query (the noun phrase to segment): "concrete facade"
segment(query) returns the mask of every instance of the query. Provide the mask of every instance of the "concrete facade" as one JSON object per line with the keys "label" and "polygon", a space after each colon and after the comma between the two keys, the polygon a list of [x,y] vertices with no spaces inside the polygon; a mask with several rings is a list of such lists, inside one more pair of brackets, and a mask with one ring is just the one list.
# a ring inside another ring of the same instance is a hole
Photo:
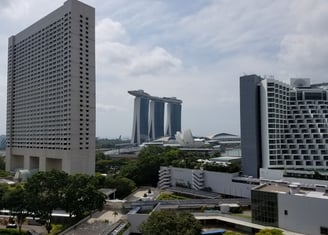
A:
{"label": "concrete facade", "polygon": [[54,169],[62,170],[68,173],[81,173],[94,174],[95,168],[95,9],[76,0],[68,0],[60,7],[21,32],[9,38],[8,53],[7,109],[7,135],[6,166],[7,170],[14,170],[19,168],[36,169],[43,171]]}
{"label": "concrete facade", "polygon": [[238,173],[227,173],[208,171],[188,169],[184,168],[168,167],[161,167],[159,173],[159,179],[158,186],[164,189],[173,186],[181,186],[197,190],[200,190],[207,187],[211,188],[212,192],[240,197],[249,198],[251,197],[251,190],[254,186],[253,184],[247,183],[238,182],[234,180],[238,175]]}
{"label": "concrete facade", "polygon": [[311,235],[315,235],[326,234],[320,232],[320,228],[323,227],[328,229],[328,219],[327,221],[328,213],[328,197],[323,198],[307,197],[300,195],[297,196],[288,194],[278,194],[278,209],[279,227],[289,230]]}
{"label": "concrete facade", "polygon": [[253,221],[265,225],[276,226],[280,228],[304,234],[313,235],[328,234],[328,222],[327,218],[328,214],[328,196],[326,192],[327,187],[318,187],[315,189],[305,188],[304,185],[300,188],[300,184],[292,183],[288,185],[281,183],[276,183],[272,184],[264,184],[254,188],[252,191],[252,211]]}

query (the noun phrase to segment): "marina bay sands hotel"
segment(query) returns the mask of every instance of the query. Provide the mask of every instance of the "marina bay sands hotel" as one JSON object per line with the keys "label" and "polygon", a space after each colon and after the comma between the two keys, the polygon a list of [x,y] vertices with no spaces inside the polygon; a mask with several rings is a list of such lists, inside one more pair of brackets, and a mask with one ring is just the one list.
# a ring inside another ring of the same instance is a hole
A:
{"label": "marina bay sands hotel", "polygon": [[[177,131],[181,131],[181,105],[182,101],[177,99],[174,97],[158,97],[152,96],[146,93],[142,90],[128,91],[128,93],[135,96],[134,104],[134,108],[132,136],[131,142],[136,144],[140,144],[146,141],[150,141],[164,136],[174,136]],[[164,127],[165,105],[166,107],[166,124],[164,129]]]}

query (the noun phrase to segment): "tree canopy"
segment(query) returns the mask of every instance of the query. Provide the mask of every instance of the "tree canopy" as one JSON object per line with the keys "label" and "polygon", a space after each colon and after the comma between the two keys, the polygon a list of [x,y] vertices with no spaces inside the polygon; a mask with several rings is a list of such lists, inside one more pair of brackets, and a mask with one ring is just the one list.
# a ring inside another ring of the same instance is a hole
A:
{"label": "tree canopy", "polygon": [[123,177],[133,180],[137,186],[157,186],[158,178],[158,172],[161,166],[169,166],[192,169],[200,169],[201,165],[205,170],[225,172],[236,172],[240,171],[240,165],[236,164],[231,164],[227,166],[218,165],[218,166],[200,163],[196,160],[201,159],[208,159],[208,154],[182,151],[180,149],[172,147],[148,146],[143,148],[142,148],[138,155],[138,159],[120,160],[112,159],[108,156],[106,156],[102,153],[97,153],[96,171],[100,173],[105,173],[111,175],[112,177],[116,176]]}
{"label": "tree canopy", "polygon": [[12,187],[0,185],[0,204],[1,208],[8,209],[12,216],[16,216],[17,223],[20,229],[27,215],[38,217],[40,218],[40,222],[46,225],[47,229],[51,228],[50,224],[52,219],[52,210],[61,209],[65,210],[77,218],[81,218],[86,213],[92,212],[93,210],[102,209],[105,201],[105,197],[102,193],[98,191],[98,186],[96,178],[92,176],[80,174],[74,175],[68,175],[67,173],[60,171],[53,170],[46,172],[39,172],[28,179],[26,183]]}
{"label": "tree canopy", "polygon": [[201,223],[191,214],[186,212],[178,212],[166,210],[162,210],[160,211],[156,211],[152,213],[146,221],[141,224],[139,228],[140,232],[144,235],[200,235],[202,227]]}

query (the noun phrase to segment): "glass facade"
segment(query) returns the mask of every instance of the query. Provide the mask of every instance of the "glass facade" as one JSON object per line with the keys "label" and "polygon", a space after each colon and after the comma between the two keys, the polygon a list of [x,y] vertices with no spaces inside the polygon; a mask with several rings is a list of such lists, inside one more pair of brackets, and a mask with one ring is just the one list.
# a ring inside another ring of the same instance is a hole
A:
{"label": "glass facade", "polygon": [[252,222],[268,226],[273,226],[278,227],[278,200],[277,195],[276,193],[266,192],[253,190],[251,191],[252,209]]}
{"label": "glass facade", "polygon": [[140,100],[140,117],[139,121],[140,129],[140,141],[143,142],[147,141],[148,139],[148,114],[149,108],[148,110],[149,104],[149,99],[141,97]]}
{"label": "glass facade", "polygon": [[153,134],[151,129],[150,131],[150,139],[156,139],[164,136],[164,102],[159,101],[155,101],[154,106],[154,118],[153,122],[154,134]]}
{"label": "glass facade", "polygon": [[175,135],[177,131],[181,131],[181,104],[179,103],[168,103],[168,108],[167,106],[168,112],[168,121],[166,131],[166,135],[169,136],[173,136]]}

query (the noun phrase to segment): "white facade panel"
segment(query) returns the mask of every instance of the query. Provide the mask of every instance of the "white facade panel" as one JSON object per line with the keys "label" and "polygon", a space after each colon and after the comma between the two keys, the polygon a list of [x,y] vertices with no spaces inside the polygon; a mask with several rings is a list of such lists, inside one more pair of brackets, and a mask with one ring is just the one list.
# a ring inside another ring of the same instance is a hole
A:
{"label": "white facade panel", "polygon": [[[233,182],[232,178],[238,176],[238,173],[227,173],[208,171],[203,171],[203,176],[202,187],[205,188],[210,187],[212,190],[212,192],[240,197],[251,198],[251,190],[255,185],[245,183]],[[170,173],[170,178],[171,186],[182,186],[192,188],[193,180],[193,171],[195,170],[190,169],[170,167],[170,171],[166,171]]]}
{"label": "white facade panel", "polygon": [[320,235],[320,227],[328,228],[328,197],[324,198],[313,198],[305,196],[300,196],[288,194],[278,194],[278,209],[279,227],[288,230],[310,235]]}

